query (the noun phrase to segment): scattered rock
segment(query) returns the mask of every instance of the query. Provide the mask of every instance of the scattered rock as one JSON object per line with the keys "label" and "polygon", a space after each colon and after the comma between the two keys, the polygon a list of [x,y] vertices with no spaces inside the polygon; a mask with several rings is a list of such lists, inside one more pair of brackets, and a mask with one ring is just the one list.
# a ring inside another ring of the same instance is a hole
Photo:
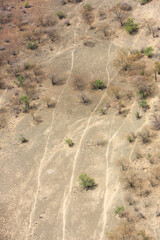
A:
{"label": "scattered rock", "polygon": [[5,47],[0,47],[0,49],[1,51],[5,50]]}
{"label": "scattered rock", "polygon": [[9,43],[10,43],[10,40],[9,39],[5,39],[4,42]]}

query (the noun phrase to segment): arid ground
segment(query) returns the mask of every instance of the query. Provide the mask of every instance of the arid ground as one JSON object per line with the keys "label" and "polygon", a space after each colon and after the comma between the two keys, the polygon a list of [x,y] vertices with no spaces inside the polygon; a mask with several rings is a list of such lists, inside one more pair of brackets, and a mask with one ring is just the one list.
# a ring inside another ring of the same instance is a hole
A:
{"label": "arid ground", "polygon": [[[135,0],[123,1],[131,6],[133,10],[123,12],[125,20],[131,16],[139,26],[138,31],[132,34],[127,33],[116,18],[113,9],[117,2],[110,0],[77,1],[64,4],[57,0],[38,1],[30,0],[28,9],[24,7],[24,1],[7,1],[7,7],[14,6],[10,11],[1,9],[0,13],[7,11],[13,13],[10,23],[1,21],[0,38],[0,47],[6,47],[0,53],[3,58],[0,66],[2,85],[0,92],[0,112],[1,116],[0,125],[0,195],[1,239],[16,240],[68,240],[143,239],[151,239],[160,240],[160,160],[159,139],[160,119],[159,115],[160,107],[160,100],[159,87],[160,77],[154,68],[154,64],[160,60],[160,1],[153,0],[144,5]],[[79,184],[78,177],[85,172],[96,181],[96,186],[92,189],[84,190]],[[83,17],[84,4],[91,4],[91,12],[93,19],[91,27]],[[141,99],[139,86],[143,77],[144,83],[152,90]],[[29,95],[29,107],[25,111],[22,101],[21,95]],[[103,89],[93,89],[93,84],[98,79],[102,80],[105,86]],[[142,50],[151,46],[154,50],[153,56],[147,57]],[[149,32],[146,26],[147,21],[153,22],[155,37]],[[25,46],[27,41],[33,41],[37,44],[35,49],[29,49]],[[135,59],[130,63],[131,67],[124,69],[123,55],[128,65],[132,55]],[[65,15],[63,19],[59,19],[55,14],[61,10]],[[16,18],[22,10],[26,11],[24,19]],[[74,146],[70,147],[65,143],[68,138],[73,140]],[[159,128],[155,124],[154,117],[155,113],[159,121]],[[129,226],[134,230],[133,236],[127,233]],[[17,82],[23,75],[26,83]],[[142,105],[142,100],[147,101],[148,107]],[[28,139],[24,144],[21,137]],[[126,233],[121,233],[125,225]],[[134,79],[139,79],[137,86]],[[142,137],[147,134],[147,140]]]}

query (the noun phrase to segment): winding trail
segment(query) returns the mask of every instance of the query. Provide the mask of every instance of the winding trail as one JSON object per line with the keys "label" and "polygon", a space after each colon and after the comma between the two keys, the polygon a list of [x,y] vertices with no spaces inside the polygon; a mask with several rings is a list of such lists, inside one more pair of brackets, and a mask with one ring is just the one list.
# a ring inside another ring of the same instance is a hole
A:
{"label": "winding trail", "polygon": [[[46,155],[48,150],[48,147],[52,131],[53,127],[55,111],[56,111],[56,107],[53,111],[52,115],[51,126],[50,124],[50,129],[46,143],[43,156],[40,162],[40,165],[38,170],[37,183],[37,189],[34,197],[34,201],[29,218],[29,224],[26,233],[26,240],[28,240],[29,236],[32,232],[30,232],[31,230],[33,220],[36,208],[36,203],[37,205],[39,191],[41,186],[41,182],[40,180],[42,172],[42,170],[44,163],[46,159]],[[71,66],[68,78],[67,79],[66,85],[65,85],[60,94],[57,101],[57,105],[59,103],[64,92],[68,85],[69,81],[71,77],[72,72],[74,64],[74,55],[76,47],[76,31],[79,24],[79,22],[78,22],[74,31],[74,45],[73,49],[71,53]]]}
{"label": "winding trail", "polygon": [[[87,132],[89,127],[89,125],[91,121],[94,114],[102,102],[105,97],[106,93],[106,91],[102,96],[99,102],[94,109],[91,114],[87,122],[87,124],[84,130],[80,140],[76,154],[74,159],[72,171],[69,187],[69,188],[68,192],[66,196],[64,196],[63,207],[62,206],[63,212],[63,235],[62,240],[65,240],[66,230],[66,217],[67,209],[70,203],[70,196],[73,186],[74,174],[76,167],[77,161],[81,147],[82,143]],[[108,49],[108,54],[106,68],[107,70],[109,63],[109,55],[111,47],[111,42]],[[109,78],[109,71],[108,73],[107,72]],[[112,80],[114,79],[113,77]]]}

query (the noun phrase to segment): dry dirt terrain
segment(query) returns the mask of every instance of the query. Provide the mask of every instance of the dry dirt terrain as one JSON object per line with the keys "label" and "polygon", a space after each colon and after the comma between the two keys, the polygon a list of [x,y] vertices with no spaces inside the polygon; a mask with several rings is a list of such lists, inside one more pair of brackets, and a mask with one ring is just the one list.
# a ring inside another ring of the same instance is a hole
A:
{"label": "dry dirt terrain", "polygon": [[[77,1],[63,3],[59,0],[29,1],[30,7],[24,7],[26,1],[7,1],[5,11],[2,0],[0,14],[12,13],[11,19],[3,22],[0,18],[0,75],[0,198],[0,239],[15,240],[120,240],[160,240],[160,142],[159,134],[160,126],[160,96],[159,92],[160,78],[156,63],[160,65],[160,0],[153,0],[142,6],[137,0],[120,1],[133,8],[129,11],[121,11],[125,23],[130,16],[138,25],[138,30],[131,34],[127,32],[117,19],[113,7],[118,6],[116,1],[109,0]],[[78,177],[85,173],[94,178],[96,185],[93,189],[84,190],[79,184]],[[101,89],[94,89],[93,85],[98,78],[102,81],[105,87]],[[151,45],[154,51],[152,56],[147,57],[144,50]],[[36,45],[35,49],[28,49],[26,43],[33,41]],[[66,143],[66,139],[72,139],[74,145],[70,148]],[[61,10],[65,17],[61,19],[55,13]],[[91,15],[88,22],[83,15],[84,11]],[[146,27],[148,20],[155,35]],[[23,100],[22,96],[28,96],[29,105]],[[84,10],[88,4],[92,9]]]}

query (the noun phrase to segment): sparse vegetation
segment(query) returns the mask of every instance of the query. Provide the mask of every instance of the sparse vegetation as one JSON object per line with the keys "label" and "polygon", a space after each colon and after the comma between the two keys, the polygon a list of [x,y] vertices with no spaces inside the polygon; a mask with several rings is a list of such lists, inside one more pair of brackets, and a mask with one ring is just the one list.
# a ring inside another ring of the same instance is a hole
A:
{"label": "sparse vegetation", "polygon": [[143,144],[149,143],[151,139],[151,135],[149,130],[147,129],[142,130],[139,134],[139,136]]}
{"label": "sparse vegetation", "polygon": [[95,185],[95,180],[85,173],[86,174],[82,174],[80,175],[78,181],[79,179],[79,184],[86,190],[88,190],[94,188],[96,184]]}
{"label": "sparse vegetation", "polygon": [[134,19],[132,18],[128,18],[128,19],[125,24],[124,27],[125,30],[130,34],[131,34],[138,31],[138,24],[134,23]]}
{"label": "sparse vegetation", "polygon": [[69,147],[73,147],[74,146],[74,142],[72,141],[73,140],[68,138],[66,141],[66,143]]}
{"label": "sparse vegetation", "polygon": [[29,109],[29,97],[25,95],[21,95],[20,98],[21,103],[25,104],[24,105],[24,112],[27,112]]}
{"label": "sparse vegetation", "polygon": [[143,108],[145,110],[147,110],[149,107],[149,105],[148,105],[146,100],[144,99],[143,99],[139,102],[139,106]]}
{"label": "sparse vegetation", "polygon": [[133,143],[135,140],[135,135],[132,133],[131,133],[127,135],[127,140],[130,142],[128,143]]}
{"label": "sparse vegetation", "polygon": [[30,6],[28,1],[27,0],[24,4],[25,9],[26,8],[29,8]]}
{"label": "sparse vegetation", "polygon": [[56,11],[56,17],[57,15],[59,19],[63,19],[65,16],[63,12],[62,11],[58,11],[57,13]]}
{"label": "sparse vegetation", "polygon": [[140,4],[143,5],[144,5],[150,2],[152,0],[139,0]]}
{"label": "sparse vegetation", "polygon": [[100,79],[97,80],[93,83],[92,88],[96,90],[101,89],[101,90],[105,88],[105,86],[104,82]]}
{"label": "sparse vegetation", "polygon": [[37,48],[37,46],[35,42],[36,41],[29,41],[26,43],[26,47],[29,49],[33,50]]}
{"label": "sparse vegetation", "polygon": [[83,7],[81,12],[82,16],[83,19],[86,24],[90,26],[90,29],[93,29],[93,26],[92,25],[94,21],[95,17],[92,10],[92,6],[89,4],[85,4]]}
{"label": "sparse vegetation", "polygon": [[146,47],[148,48],[144,49],[144,52],[147,57],[151,58],[153,55],[153,51],[155,50],[151,47]]}
{"label": "sparse vegetation", "polygon": [[140,113],[138,112],[136,112],[135,115],[137,119],[140,119],[141,117]]}
{"label": "sparse vegetation", "polygon": [[15,81],[16,84],[20,86],[24,84],[23,83],[25,82],[25,77],[23,76],[17,76],[17,81]]}
{"label": "sparse vegetation", "polygon": [[123,211],[124,213],[125,208],[123,206],[121,207],[117,207],[115,210],[115,214],[118,215],[120,215]]}
{"label": "sparse vegetation", "polygon": [[27,143],[29,140],[21,134],[20,137],[21,144],[22,143]]}
{"label": "sparse vegetation", "polygon": [[119,21],[119,22],[123,28],[124,24],[124,23],[126,16],[124,9],[120,6],[122,5],[118,3],[118,4],[113,7],[110,11],[115,15],[117,21]]}

